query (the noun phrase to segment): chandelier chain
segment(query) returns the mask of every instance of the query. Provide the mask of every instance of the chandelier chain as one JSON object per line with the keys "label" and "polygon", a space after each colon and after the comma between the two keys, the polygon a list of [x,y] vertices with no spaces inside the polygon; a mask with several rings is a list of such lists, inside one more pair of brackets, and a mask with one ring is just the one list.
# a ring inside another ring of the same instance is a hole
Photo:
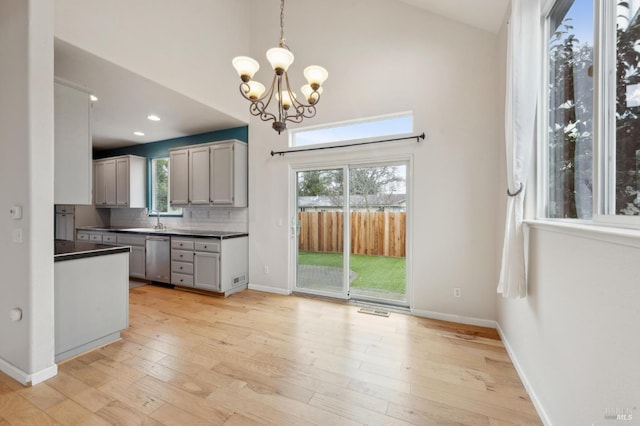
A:
{"label": "chandelier chain", "polygon": [[288,46],[286,45],[284,35],[284,6],[285,0],[281,0],[280,15],[280,37],[279,46],[288,50],[290,50]]}

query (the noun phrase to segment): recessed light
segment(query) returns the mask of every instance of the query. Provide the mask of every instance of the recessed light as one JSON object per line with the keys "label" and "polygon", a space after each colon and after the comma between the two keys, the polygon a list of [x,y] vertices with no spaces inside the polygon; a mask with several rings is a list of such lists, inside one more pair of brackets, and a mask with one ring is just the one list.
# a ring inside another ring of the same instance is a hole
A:
{"label": "recessed light", "polygon": [[160,121],[160,117],[156,116],[158,115],[148,115],[148,117],[147,118],[152,121]]}
{"label": "recessed light", "polygon": [[98,97],[93,94],[90,94],[90,99],[93,103],[94,102],[98,101]]}
{"label": "recessed light", "polygon": [[139,136],[144,136],[145,134],[143,132],[137,131],[133,133],[134,135]]}

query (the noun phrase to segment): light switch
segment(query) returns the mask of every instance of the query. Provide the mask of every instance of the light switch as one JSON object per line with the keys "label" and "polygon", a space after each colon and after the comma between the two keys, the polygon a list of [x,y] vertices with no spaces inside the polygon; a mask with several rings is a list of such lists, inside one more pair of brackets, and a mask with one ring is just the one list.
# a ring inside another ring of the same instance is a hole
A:
{"label": "light switch", "polygon": [[22,210],[21,206],[15,205],[11,207],[9,211],[12,218],[16,220],[18,220],[22,218]]}
{"label": "light switch", "polygon": [[15,243],[23,243],[22,230],[21,228],[17,228],[12,231],[12,241]]}

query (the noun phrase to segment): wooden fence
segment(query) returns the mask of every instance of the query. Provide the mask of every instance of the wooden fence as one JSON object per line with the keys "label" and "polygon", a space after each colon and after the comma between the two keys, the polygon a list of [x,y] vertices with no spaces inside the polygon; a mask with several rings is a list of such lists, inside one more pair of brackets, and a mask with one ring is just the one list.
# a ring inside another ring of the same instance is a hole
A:
{"label": "wooden fence", "polygon": [[[360,254],[393,257],[406,257],[406,212],[350,212],[350,232],[351,254]],[[299,251],[326,252],[343,252],[343,212],[298,212],[298,220],[300,221],[299,246]]]}

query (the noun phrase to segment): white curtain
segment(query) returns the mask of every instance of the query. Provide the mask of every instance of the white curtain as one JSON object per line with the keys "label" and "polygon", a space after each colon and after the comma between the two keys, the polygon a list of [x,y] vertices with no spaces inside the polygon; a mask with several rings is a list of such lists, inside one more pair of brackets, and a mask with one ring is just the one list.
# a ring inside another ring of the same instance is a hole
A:
{"label": "white curtain", "polygon": [[537,102],[540,74],[540,47],[541,23],[540,0],[512,0],[508,31],[505,119],[505,129],[508,193],[506,223],[500,277],[497,291],[505,297],[512,298],[526,297],[527,289],[523,226],[523,216],[524,198],[534,146]]}

